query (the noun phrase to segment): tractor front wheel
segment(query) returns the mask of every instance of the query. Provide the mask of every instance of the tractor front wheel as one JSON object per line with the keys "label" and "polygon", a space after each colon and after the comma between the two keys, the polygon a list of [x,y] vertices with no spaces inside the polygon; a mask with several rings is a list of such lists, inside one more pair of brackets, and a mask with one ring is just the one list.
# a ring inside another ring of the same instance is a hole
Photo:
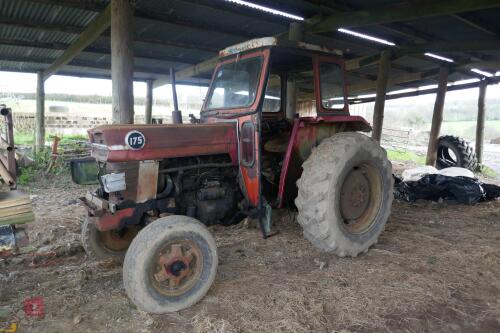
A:
{"label": "tractor front wheel", "polygon": [[302,225],[305,237],[315,246],[322,250],[334,253],[342,257],[347,256],[354,257],[363,252],[376,242],[386,223],[390,214],[393,197],[393,188],[392,167],[383,148],[372,139],[363,134],[347,132],[337,134],[322,141],[312,152],[310,156],[303,165],[303,173],[297,184],[299,192],[295,202],[298,209],[298,222]]}
{"label": "tractor front wheel", "polygon": [[145,227],[132,242],[126,254],[123,269],[123,279],[125,289],[130,299],[139,309],[151,313],[162,314],[181,310],[195,304],[207,293],[215,278],[218,262],[218,258],[215,240],[205,225],[191,217],[176,215],[171,215],[157,220]]}
{"label": "tractor front wheel", "polygon": [[101,232],[97,228],[92,222],[90,217],[87,217],[83,223],[81,229],[81,241],[85,251],[89,257],[99,260],[103,259],[114,258],[122,261],[126,251],[132,240],[137,234],[139,230],[137,226],[130,226],[126,227],[122,230],[112,230]]}

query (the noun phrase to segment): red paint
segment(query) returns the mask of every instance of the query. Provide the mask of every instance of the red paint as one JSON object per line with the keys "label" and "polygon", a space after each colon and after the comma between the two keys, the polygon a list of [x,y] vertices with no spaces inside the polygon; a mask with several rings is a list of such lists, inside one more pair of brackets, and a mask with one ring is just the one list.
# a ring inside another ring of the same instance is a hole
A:
{"label": "red paint", "polygon": [[[242,124],[247,121],[251,121],[257,130],[260,126],[260,113],[248,114],[256,111],[260,104],[264,94],[264,89],[267,78],[270,50],[264,49],[258,51],[245,54],[230,58],[219,62],[213,74],[212,81],[220,66],[245,59],[259,56],[263,58],[262,66],[256,93],[256,98],[252,105],[243,108],[225,109],[219,110],[219,117],[228,116],[237,116],[238,129],[240,133]],[[261,140],[260,133],[256,130],[254,140],[255,143],[254,148],[254,163],[249,166],[241,165],[241,156],[238,157],[240,169],[240,173],[243,180],[245,195],[251,207],[260,207],[261,180],[260,165],[261,164],[260,149]],[[203,110],[207,109],[208,100],[206,98]],[[214,119],[209,119],[209,122],[221,121]],[[236,147],[240,147],[238,150],[241,150],[241,143],[240,141]],[[230,148],[230,153],[235,153]],[[237,137],[241,140],[240,135]]]}
{"label": "red paint", "polygon": [[[93,143],[92,154],[97,160],[105,162],[118,162],[152,160],[180,157],[219,154],[229,154],[234,165],[238,165],[244,194],[251,208],[261,207],[261,117],[285,117],[284,101],[280,113],[263,115],[259,113],[268,76],[271,48],[263,48],[222,59],[217,65],[212,77],[212,83],[220,66],[249,58],[262,57],[262,66],[257,87],[255,100],[251,105],[244,107],[213,110],[218,115],[204,119],[202,124],[165,125],[111,125],[101,126],[88,132]],[[278,207],[283,204],[295,190],[294,183],[301,173],[301,166],[312,150],[320,141],[339,128],[344,131],[367,131],[371,129],[367,121],[363,117],[349,115],[347,99],[347,86],[344,61],[336,56],[311,54],[314,77],[314,91],[318,116],[294,119],[293,125],[283,163],[278,191]],[[344,74],[344,109],[330,110],[322,107],[320,92],[320,65],[325,62],[340,64]],[[251,122],[254,126],[254,162],[247,165],[241,164],[241,129],[244,122]],[[133,217],[134,208],[127,208],[112,214],[108,213],[96,218],[96,227],[102,231],[119,228],[124,218]],[[145,137],[145,146],[139,150],[133,150],[125,146],[125,137],[130,130],[140,131]],[[282,77],[282,97],[286,83]],[[202,109],[207,111],[208,97]],[[346,124],[341,126],[334,126],[340,123]]]}
{"label": "red paint", "polygon": [[45,306],[43,297],[40,296],[36,297],[26,298],[23,302],[23,309],[26,317],[37,318],[44,318],[45,316]]}
{"label": "red paint", "polygon": [[[290,179],[289,173],[292,161],[292,157],[295,153],[296,158],[301,155],[301,150],[308,151],[318,143],[318,124],[325,123],[343,123],[348,124],[350,131],[367,131],[371,129],[370,124],[361,116],[339,115],[337,116],[327,116],[311,117],[295,118],[290,136],[281,171],[278,192],[278,208],[283,208],[283,201],[287,188],[287,181],[294,183],[297,179]],[[305,161],[306,156],[302,156]]]}
{"label": "red paint", "polygon": [[133,216],[134,210],[133,208],[125,208],[127,209],[118,210],[115,214],[107,213],[99,217],[96,217],[95,222],[96,226],[99,231],[107,231],[117,229],[121,226],[121,223],[124,218],[131,217]]}
{"label": "red paint", "polygon": [[[242,160],[240,155],[240,172],[243,180],[247,198],[249,203],[253,207],[258,207],[260,199],[260,188],[261,184],[260,179],[261,176],[260,171],[260,141],[261,139],[258,131],[255,131],[254,134],[254,164],[247,166],[242,164]],[[247,115],[239,118],[239,127],[240,131],[243,123],[248,121],[253,122],[256,129],[260,120],[255,119],[256,118],[258,119],[258,116]],[[241,150],[241,141],[240,143],[240,152]]]}
{"label": "red paint", "polygon": [[[92,148],[92,156],[100,161],[107,162],[138,161],[145,160],[160,160],[165,158],[230,153],[234,154],[234,146],[237,142],[235,124],[226,122],[207,124],[163,125],[105,125],[89,130],[90,141],[95,144]],[[146,142],[144,148],[134,151],[125,145],[125,136],[132,130],[140,131],[145,137]]]}
{"label": "red paint", "polygon": [[371,126],[363,117],[359,116],[343,115],[329,116],[325,116],[311,117],[306,117],[300,118],[301,122],[308,123],[318,123],[322,122],[329,123],[348,123],[353,126],[352,131],[371,131]]}
{"label": "red paint", "polygon": [[289,140],[288,145],[283,162],[282,169],[280,174],[280,178],[278,194],[278,208],[282,208],[283,202],[282,203],[285,188],[285,184],[286,178],[288,174],[288,170],[290,163],[291,158],[294,145],[296,141],[298,131],[300,122],[299,118],[295,118],[293,124],[292,131]]}

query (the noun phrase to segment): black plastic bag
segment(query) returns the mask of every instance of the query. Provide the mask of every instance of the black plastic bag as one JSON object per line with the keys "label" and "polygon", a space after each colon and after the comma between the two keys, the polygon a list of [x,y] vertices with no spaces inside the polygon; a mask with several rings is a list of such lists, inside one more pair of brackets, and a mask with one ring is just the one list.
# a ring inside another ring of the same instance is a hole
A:
{"label": "black plastic bag", "polygon": [[446,176],[438,174],[430,174],[423,177],[417,181],[406,181],[395,182],[395,197],[406,201],[411,202],[421,199],[437,201],[441,198],[447,200],[452,200],[466,204],[470,204],[482,201],[492,200],[500,197],[500,187],[492,184],[484,184],[480,181],[472,178],[459,176],[455,177]]}

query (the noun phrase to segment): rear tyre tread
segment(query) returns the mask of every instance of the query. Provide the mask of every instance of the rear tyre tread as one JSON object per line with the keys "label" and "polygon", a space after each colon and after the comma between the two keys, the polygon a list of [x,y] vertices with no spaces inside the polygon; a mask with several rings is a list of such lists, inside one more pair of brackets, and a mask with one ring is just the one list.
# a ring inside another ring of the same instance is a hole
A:
{"label": "rear tyre tread", "polygon": [[[393,197],[392,190],[393,186],[392,167],[387,157],[386,151],[370,138],[365,135],[358,133],[347,132],[337,134],[324,140],[312,151],[310,156],[303,166],[303,172],[301,178],[296,182],[299,189],[295,203],[298,209],[297,221],[303,228],[304,237],[310,241],[315,247],[323,251],[334,253],[341,257],[355,257],[359,254],[367,252],[369,247],[376,243],[379,235],[383,230],[390,213]],[[359,149],[364,149],[370,158],[380,163],[383,174],[383,184],[382,205],[377,216],[376,228],[372,228],[367,231],[369,237],[359,241],[349,239],[341,230],[335,217],[331,216],[329,198],[330,186],[341,186],[335,179],[348,162],[344,156],[355,153]],[[319,182],[319,174],[323,174],[327,176]]]}
{"label": "rear tyre tread", "polygon": [[457,158],[458,160],[456,165],[450,163],[442,158],[438,155],[436,162],[436,167],[439,169],[455,166],[465,168],[475,172],[478,167],[478,162],[476,154],[474,149],[471,143],[460,137],[456,136],[449,135],[445,135],[438,138],[438,153],[441,147],[454,147],[454,152],[458,154]]}

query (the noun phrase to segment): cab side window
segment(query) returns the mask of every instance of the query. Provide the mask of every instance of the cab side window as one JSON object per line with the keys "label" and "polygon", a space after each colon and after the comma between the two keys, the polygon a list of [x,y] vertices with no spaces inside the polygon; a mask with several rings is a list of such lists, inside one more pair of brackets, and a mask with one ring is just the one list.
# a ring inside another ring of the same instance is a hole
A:
{"label": "cab side window", "polygon": [[291,71],[288,73],[289,81],[295,92],[294,94],[295,98],[294,105],[295,103],[295,113],[302,117],[313,117],[317,115],[316,104],[316,100],[314,92],[314,78],[312,62],[300,70],[296,71]]}
{"label": "cab side window", "polygon": [[269,112],[273,113],[281,111],[281,77],[276,74],[269,74],[267,86],[264,98],[263,108],[263,112]]}

